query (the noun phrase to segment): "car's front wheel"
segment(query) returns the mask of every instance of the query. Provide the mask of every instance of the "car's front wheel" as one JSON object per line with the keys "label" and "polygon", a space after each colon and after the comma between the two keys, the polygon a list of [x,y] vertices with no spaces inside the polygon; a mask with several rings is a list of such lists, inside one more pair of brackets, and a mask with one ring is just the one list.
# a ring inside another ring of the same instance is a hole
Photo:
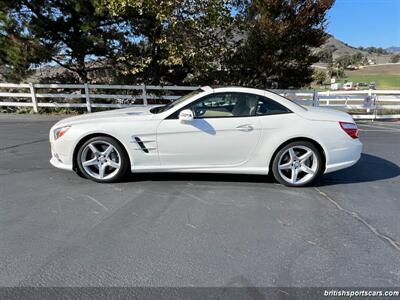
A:
{"label": "car's front wheel", "polygon": [[112,138],[103,136],[97,136],[99,137],[94,137],[82,144],[78,151],[76,159],[77,159],[77,164],[82,175],[87,178],[99,182],[114,182],[124,176],[129,165],[129,160],[126,153],[116,140]]}
{"label": "car's front wheel", "polygon": [[318,150],[312,143],[305,141],[297,141],[291,143],[280,149],[273,160],[272,169],[275,179],[280,183],[287,186],[298,187],[305,186],[311,184],[316,178],[320,176],[323,171],[323,162],[321,154]]}

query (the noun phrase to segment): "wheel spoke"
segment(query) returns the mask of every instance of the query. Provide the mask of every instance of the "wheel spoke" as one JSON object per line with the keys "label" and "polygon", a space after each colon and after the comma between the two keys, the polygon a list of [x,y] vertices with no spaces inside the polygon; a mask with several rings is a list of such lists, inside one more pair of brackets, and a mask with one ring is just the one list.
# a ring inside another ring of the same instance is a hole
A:
{"label": "wheel spoke", "polygon": [[291,177],[291,183],[294,184],[297,182],[298,173],[298,169],[296,168],[292,168]]}
{"label": "wheel spoke", "polygon": [[297,157],[295,153],[293,148],[289,148],[288,152],[289,152],[290,157],[291,161],[295,160]]}
{"label": "wheel spoke", "polygon": [[99,153],[98,149],[92,144],[90,144],[88,145],[92,152],[95,154]]}
{"label": "wheel spoke", "polygon": [[104,178],[105,170],[106,167],[105,164],[103,164],[99,163],[99,178],[102,178],[100,179]]}
{"label": "wheel spoke", "polygon": [[291,162],[287,162],[289,163],[286,163],[279,165],[279,169],[283,170],[290,169],[291,169]]}
{"label": "wheel spoke", "polygon": [[120,164],[112,160],[108,160],[107,164],[111,167],[117,169],[120,167]]}
{"label": "wheel spoke", "polygon": [[98,159],[95,158],[91,159],[82,163],[82,165],[86,167],[89,166],[95,165],[97,164],[97,160]]}
{"label": "wheel spoke", "polygon": [[301,167],[301,170],[305,172],[306,173],[310,174],[314,174],[315,173],[314,170],[303,164]]}
{"label": "wheel spoke", "polygon": [[110,144],[107,148],[102,154],[104,157],[108,158],[111,152],[113,151],[114,147],[111,145]]}
{"label": "wheel spoke", "polygon": [[302,162],[306,160],[312,156],[313,154],[314,153],[310,150],[309,149],[306,153],[299,157],[299,160],[303,161]]}

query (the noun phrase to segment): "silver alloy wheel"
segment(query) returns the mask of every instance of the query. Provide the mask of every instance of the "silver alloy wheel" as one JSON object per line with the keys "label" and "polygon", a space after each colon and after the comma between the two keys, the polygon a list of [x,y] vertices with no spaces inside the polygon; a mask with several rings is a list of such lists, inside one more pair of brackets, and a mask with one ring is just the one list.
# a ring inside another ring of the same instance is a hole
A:
{"label": "silver alloy wheel", "polygon": [[121,167],[121,156],[117,149],[111,144],[105,141],[97,140],[99,141],[94,141],[85,146],[83,150],[80,158],[82,166],[88,175],[94,178],[102,180],[111,179],[117,174]]}
{"label": "silver alloy wheel", "polygon": [[303,184],[313,179],[318,168],[318,160],[316,155],[313,150],[305,146],[294,146],[287,149],[280,157],[278,163],[278,168],[280,176],[288,183],[294,185],[298,185]]}

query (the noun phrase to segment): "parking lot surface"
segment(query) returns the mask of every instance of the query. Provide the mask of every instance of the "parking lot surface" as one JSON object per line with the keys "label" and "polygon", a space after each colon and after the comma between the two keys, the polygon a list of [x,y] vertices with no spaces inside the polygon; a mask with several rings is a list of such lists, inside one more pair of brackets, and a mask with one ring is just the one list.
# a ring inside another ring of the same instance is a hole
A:
{"label": "parking lot surface", "polygon": [[50,153],[47,132],[59,117],[1,115],[0,121],[0,286],[211,286],[274,286],[283,287],[322,286],[345,286],[376,287],[400,286],[400,229],[399,222],[400,200],[400,124],[378,122],[361,124],[361,141],[365,144],[361,161],[352,168],[327,175],[312,188],[287,188],[277,184],[265,176],[255,176],[196,174],[151,174],[130,176],[124,182],[113,184],[98,184],[82,178],[71,172],[55,169],[49,163]]}

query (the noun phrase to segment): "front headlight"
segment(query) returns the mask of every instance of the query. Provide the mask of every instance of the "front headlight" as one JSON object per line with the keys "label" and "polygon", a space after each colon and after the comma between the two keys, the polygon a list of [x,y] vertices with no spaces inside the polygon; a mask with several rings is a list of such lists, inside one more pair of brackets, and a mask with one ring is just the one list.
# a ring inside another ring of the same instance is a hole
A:
{"label": "front headlight", "polygon": [[54,139],[56,140],[61,137],[69,130],[71,126],[66,126],[62,127],[54,129]]}

